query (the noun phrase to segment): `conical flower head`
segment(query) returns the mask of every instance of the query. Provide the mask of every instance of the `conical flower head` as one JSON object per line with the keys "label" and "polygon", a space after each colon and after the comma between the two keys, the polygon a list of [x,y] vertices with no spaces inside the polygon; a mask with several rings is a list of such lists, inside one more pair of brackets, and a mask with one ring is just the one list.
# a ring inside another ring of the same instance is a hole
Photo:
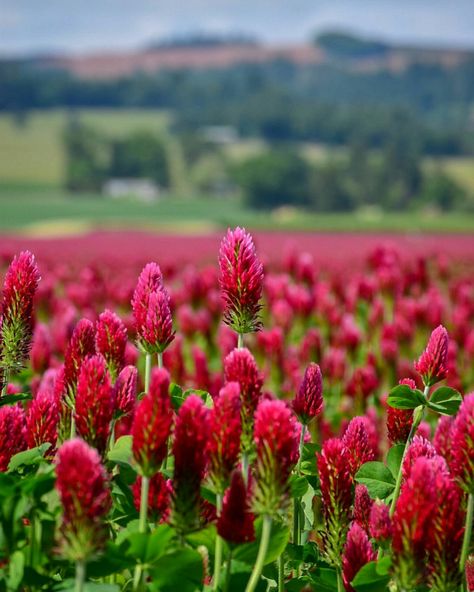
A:
{"label": "conical flower head", "polygon": [[89,357],[95,355],[95,331],[94,324],[89,320],[84,318],[79,321],[75,327],[65,354],[64,365],[64,371],[62,380],[64,395],[69,406],[73,408],[74,404],[80,368],[84,360]]}
{"label": "conical flower head", "polygon": [[[170,513],[170,508],[172,488],[170,482],[166,480],[160,472],[158,472],[150,478],[149,482],[148,503],[148,515],[151,520],[155,522],[164,522],[168,520]],[[138,475],[136,480],[132,486],[132,491],[135,508],[139,511],[141,500],[142,477]]]}
{"label": "conical flower head", "polygon": [[31,364],[32,369],[35,373],[42,374],[49,368],[52,351],[52,344],[51,335],[47,325],[41,323],[37,323],[34,330],[33,337],[32,346],[30,354]]}
{"label": "conical flower head", "polygon": [[[388,406],[387,409],[387,432],[389,440],[393,444],[400,443],[404,443],[407,441],[413,421],[413,409],[398,409]],[[415,382],[411,379],[403,379],[398,383],[407,385],[412,389],[416,388]]]}
{"label": "conical flower head", "polygon": [[64,443],[58,451],[56,462],[56,470],[57,478],[56,485],[60,498],[63,511],[60,531],[61,535],[61,546],[64,556],[71,560],[83,560],[89,557],[99,549],[105,541],[104,518],[111,506],[111,498],[106,474],[97,451],[79,438],[75,438]]}
{"label": "conical flower head", "polygon": [[206,452],[209,435],[209,411],[205,406],[201,398],[196,395],[190,395],[184,402],[179,411],[174,431],[173,452],[175,460],[173,482],[172,522],[178,531],[182,533],[191,531],[199,528],[201,520],[200,511],[200,487],[205,473],[207,458]]}
{"label": "conical flower head", "polygon": [[128,415],[132,413],[135,408],[137,397],[138,371],[135,366],[128,365],[124,367],[118,376],[113,389],[114,391],[114,396],[115,410],[121,415]]}
{"label": "conical flower head", "polygon": [[366,532],[356,521],[351,526],[348,533],[342,559],[342,572],[343,582],[346,592],[354,592],[354,588],[350,585],[352,581],[362,567],[371,561],[375,560],[376,554],[370,542]]}
{"label": "conical flower head", "polygon": [[467,592],[474,592],[474,555],[470,555],[467,559],[465,569],[465,573],[467,588]]}
{"label": "conical flower head", "polygon": [[474,494],[474,392],[465,396],[454,422],[451,433],[451,463],[453,474],[458,480],[463,489],[471,494]]}
{"label": "conical flower head", "polygon": [[103,457],[106,453],[114,407],[113,394],[110,378],[104,357],[99,354],[83,360],[78,379],[75,411],[76,433],[90,445],[95,447]]}
{"label": "conical flower head", "polygon": [[234,470],[231,480],[231,484],[224,496],[222,510],[217,523],[217,532],[227,543],[241,544],[253,541],[255,539],[254,524],[254,516],[250,510],[248,490],[245,484],[241,470]]}
{"label": "conical flower head", "polygon": [[254,438],[257,457],[253,507],[254,511],[259,514],[274,515],[284,506],[287,500],[289,476],[299,457],[299,441],[300,433],[299,426],[293,413],[283,401],[275,400],[262,400],[258,407],[255,415]]}
{"label": "conical flower head", "polygon": [[403,479],[406,480],[410,475],[412,469],[417,459],[421,457],[432,458],[437,456],[436,448],[424,437],[416,435],[407,449],[402,467],[402,471]]}
{"label": "conical flower head", "polygon": [[125,353],[127,342],[127,331],[125,325],[117,315],[109,310],[106,310],[100,315],[96,324],[96,336],[95,336],[97,352],[103,355],[107,363],[107,366],[111,376],[112,381],[115,381],[118,374],[124,366],[125,362]]}
{"label": "conical flower head", "polygon": [[327,557],[331,564],[340,566],[342,551],[350,520],[353,496],[352,492],[353,480],[349,469],[350,459],[349,453],[342,440],[338,438],[330,438],[324,442],[321,453],[317,455],[317,462],[319,474],[323,508],[324,524],[324,549]]}
{"label": "conical flower head", "polygon": [[161,271],[157,263],[151,262],[144,267],[139,277],[132,299],[132,308],[135,325],[138,334],[140,335],[142,329],[145,325],[149,306],[149,298],[151,294],[159,290],[163,287],[163,279]]}
{"label": "conical flower head", "polygon": [[33,448],[48,442],[51,446],[47,453],[49,457],[53,456],[55,451],[59,418],[59,404],[52,390],[47,388],[41,388],[31,402],[27,410],[26,419],[26,436],[29,448]]}
{"label": "conical flower head", "polygon": [[20,452],[26,448],[25,427],[25,413],[20,405],[6,406],[0,407],[0,472],[7,471],[11,457]]}
{"label": "conical flower head", "polygon": [[379,542],[387,541],[392,535],[392,529],[389,506],[377,499],[372,506],[370,514],[370,536]]}
{"label": "conical flower head", "polygon": [[415,364],[415,369],[422,377],[425,386],[431,386],[444,379],[447,375],[448,347],[449,339],[447,330],[440,324],[432,333],[425,350]]}
{"label": "conical flower head", "polygon": [[218,492],[222,494],[229,481],[230,476],[238,461],[241,442],[241,405],[239,384],[235,382],[230,382],[223,387],[214,402],[214,406],[210,413],[210,434],[208,443],[209,471],[210,478],[214,484]]}
{"label": "conical flower head", "polygon": [[354,511],[354,521],[358,523],[367,533],[369,533],[369,529],[371,510],[374,502],[370,496],[367,487],[362,484],[357,484],[355,488]]}
{"label": "conical flower head", "polygon": [[323,406],[322,387],[322,375],[318,364],[310,363],[307,368],[297,394],[293,401],[293,409],[301,422],[306,425],[314,418],[321,413]]}
{"label": "conical flower head", "polygon": [[219,258],[221,291],[225,306],[224,317],[224,322],[234,329],[237,333],[242,334],[259,330],[261,326],[259,315],[261,308],[260,301],[263,289],[263,266],[257,257],[255,247],[251,236],[243,229],[238,227],[233,230],[229,229],[220,246]]}
{"label": "conical flower head", "polygon": [[167,453],[167,443],[171,432],[173,421],[173,414],[169,392],[169,373],[163,369],[154,369],[152,373],[149,392],[145,395],[136,408],[132,428],[132,435],[133,439],[132,450],[135,461],[138,465],[142,474],[147,477],[152,477],[159,469]]}
{"label": "conical flower head", "polygon": [[353,478],[357,472],[364,463],[374,460],[375,455],[369,440],[369,435],[367,430],[365,417],[355,417],[350,422],[343,436],[343,443],[346,449],[349,462],[349,471]]}
{"label": "conical flower head", "polygon": [[149,354],[164,352],[173,340],[175,335],[173,329],[169,295],[165,288],[162,287],[149,295],[148,302],[148,308],[144,324],[139,331],[139,345],[142,350]]}
{"label": "conical flower head", "polygon": [[23,367],[29,355],[32,343],[33,327],[33,302],[40,278],[39,273],[34,256],[29,251],[23,251],[19,256],[14,258],[7,271],[4,282],[1,308],[0,333],[0,371],[4,373],[15,372]]}

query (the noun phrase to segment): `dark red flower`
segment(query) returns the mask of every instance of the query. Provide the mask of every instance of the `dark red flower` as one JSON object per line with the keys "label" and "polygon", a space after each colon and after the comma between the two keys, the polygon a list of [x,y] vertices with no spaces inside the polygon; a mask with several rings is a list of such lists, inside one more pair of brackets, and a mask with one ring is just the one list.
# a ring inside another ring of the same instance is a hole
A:
{"label": "dark red flower", "polygon": [[350,585],[352,581],[362,567],[371,561],[375,560],[376,554],[372,547],[366,532],[357,522],[353,522],[350,528],[347,537],[347,541],[344,548],[342,560],[342,574],[344,587],[347,592],[354,592],[354,588]]}
{"label": "dark red flower", "polygon": [[23,409],[18,405],[6,406],[0,407],[0,472],[5,472],[8,468],[11,457],[20,452],[26,448],[25,427],[25,415]]}
{"label": "dark red flower", "polygon": [[450,416],[440,416],[433,439],[433,444],[438,454],[445,458],[449,465],[451,464],[452,446],[452,431],[454,423],[454,418]]}
{"label": "dark red flower", "polygon": [[33,337],[32,346],[30,354],[31,364],[32,368],[35,373],[44,373],[49,367],[51,359],[52,349],[51,335],[47,325],[41,323],[37,323],[34,330]]}
{"label": "dark red flower", "polygon": [[465,490],[471,494],[474,494],[474,392],[465,396],[454,422],[452,429],[451,438],[452,470],[454,475]]}
{"label": "dark red flower", "polygon": [[[160,472],[158,472],[149,479],[148,505],[148,515],[151,520],[155,522],[166,522],[170,514],[170,506],[172,489],[171,482],[166,480]],[[140,509],[142,477],[138,476],[132,486],[132,490],[135,508],[139,511]]]}
{"label": "dark red flower", "polygon": [[150,294],[155,292],[163,287],[163,279],[161,271],[157,263],[151,262],[144,267],[139,277],[132,299],[132,307],[136,331],[140,336],[144,325],[145,327],[148,311]]}
{"label": "dark red flower", "polygon": [[160,289],[150,293],[148,300],[148,308],[145,321],[139,332],[139,345],[145,352],[151,354],[164,352],[165,350],[173,340],[175,334],[173,330],[169,296],[165,288],[161,287]]}
{"label": "dark red flower", "polygon": [[221,275],[220,280],[221,290],[225,305],[224,322],[233,328],[237,333],[242,334],[259,330],[261,326],[259,315],[261,309],[260,300],[262,296],[264,274],[262,265],[257,256],[251,236],[243,229],[238,227],[233,230],[229,230],[221,243],[219,255],[219,263]]}
{"label": "dark red flower", "polygon": [[118,376],[113,389],[114,393],[114,397],[115,409],[125,416],[132,413],[135,407],[137,398],[137,393],[138,371],[134,366],[129,366],[124,367]]}
{"label": "dark red flower", "polygon": [[64,364],[64,374],[62,378],[63,392],[71,407],[73,407],[76,393],[78,376],[82,364],[85,359],[91,356],[95,355],[95,329],[92,322],[84,318],[79,321],[75,327],[70,341],[66,350]]}
{"label": "dark red flower", "polygon": [[293,409],[299,419],[303,424],[307,424],[314,418],[321,413],[323,406],[322,387],[323,389],[321,371],[318,365],[314,363],[310,363],[307,368],[297,394],[293,401]]}
{"label": "dark red flower", "polygon": [[76,438],[66,442],[59,448],[56,463],[56,484],[63,510],[61,529],[63,555],[72,560],[84,560],[101,547],[105,539],[104,525],[103,521],[111,506],[111,498],[106,474],[97,451],[89,446],[81,439]]}
{"label": "dark red flower", "polygon": [[422,376],[425,386],[431,386],[447,377],[447,364],[449,339],[447,330],[441,325],[432,332],[426,348],[414,366],[416,371]]}
{"label": "dark red flower", "polygon": [[124,366],[125,362],[125,353],[127,342],[127,331],[125,325],[117,315],[109,310],[106,310],[100,315],[96,324],[96,336],[95,336],[97,352],[103,355],[106,361],[112,380],[114,382],[118,374]]}
{"label": "dark red flower", "polygon": [[366,425],[366,418],[362,417],[355,417],[350,422],[343,436],[343,443],[346,449],[349,463],[349,471],[353,477],[364,463],[375,459],[375,454],[370,443]]}
{"label": "dark red flower", "polygon": [[418,458],[422,457],[431,458],[437,456],[436,450],[432,444],[426,439],[420,436],[416,435],[407,449],[402,468],[403,479],[406,480],[409,476],[413,466]]}
{"label": "dark red flower", "polygon": [[47,442],[51,443],[51,447],[47,452],[48,456],[53,456],[55,450],[57,438],[57,430],[59,419],[59,405],[53,391],[49,389],[43,388],[37,394],[30,404],[27,411],[26,418],[26,436],[29,448],[33,448]]}
{"label": "dark red flower", "polygon": [[231,483],[224,496],[222,510],[217,523],[217,530],[219,535],[229,543],[240,544],[250,542],[255,540],[254,524],[254,516],[250,510],[248,494],[241,471],[235,469],[232,474]]}
{"label": "dark red flower", "polygon": [[392,529],[389,506],[377,499],[372,506],[370,514],[370,536],[380,542],[388,540],[392,535]]}
{"label": "dark red flower", "polygon": [[468,592],[474,592],[474,555],[470,555],[467,560],[466,562],[465,571],[467,587]]}
{"label": "dark red flower", "polygon": [[372,505],[373,507],[374,502],[370,496],[367,487],[361,484],[357,484],[355,488],[354,511],[354,520],[369,534],[369,527]]}
{"label": "dark red flower", "polygon": [[134,458],[144,476],[151,477],[158,471],[167,453],[167,445],[173,422],[173,414],[169,392],[169,373],[163,369],[154,369],[152,373],[149,392],[145,395],[136,408],[132,429],[133,442],[132,449]]}
{"label": "dark red flower", "polygon": [[214,406],[210,413],[209,428],[210,435],[208,443],[209,474],[218,492],[222,494],[229,480],[231,473],[238,463],[241,441],[241,405],[239,384],[235,382],[228,382],[221,390],[218,397],[214,401]]}

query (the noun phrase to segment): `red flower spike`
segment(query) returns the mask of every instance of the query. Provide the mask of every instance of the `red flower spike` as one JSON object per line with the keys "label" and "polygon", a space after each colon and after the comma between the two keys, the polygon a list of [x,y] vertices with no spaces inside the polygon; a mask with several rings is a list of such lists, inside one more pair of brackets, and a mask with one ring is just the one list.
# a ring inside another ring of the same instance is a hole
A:
{"label": "red flower spike", "polygon": [[351,515],[353,481],[349,469],[350,458],[349,453],[341,439],[337,438],[330,438],[324,442],[321,453],[317,455],[317,462],[320,480],[325,528],[324,535],[324,549],[329,562],[337,567],[341,565],[341,555]]}
{"label": "red flower spike", "polygon": [[[170,506],[172,489],[171,482],[166,480],[160,472],[150,478],[149,484],[148,503],[148,516],[152,521],[162,523],[168,520],[170,513]],[[132,486],[132,491],[135,508],[139,511],[140,509],[141,493],[142,477],[139,475]]]}
{"label": "red flower spike", "polygon": [[44,373],[49,368],[52,352],[52,342],[50,333],[48,327],[42,323],[37,323],[34,330],[31,352],[30,351],[31,366],[34,372],[40,374]]}
{"label": "red flower spike", "polygon": [[210,435],[208,443],[209,475],[218,492],[222,494],[229,480],[230,476],[238,461],[241,442],[241,405],[239,384],[235,382],[228,382],[221,390],[218,397],[214,401],[214,406],[210,413]]}
{"label": "red flower spike", "polygon": [[33,316],[33,301],[40,279],[39,273],[34,256],[28,251],[24,251],[14,258],[5,275],[1,308],[0,333],[0,368],[7,372],[17,371],[23,367],[27,360],[31,349],[34,323]]}
{"label": "red flower spike", "polygon": [[354,513],[354,520],[369,534],[369,526],[372,507],[374,502],[370,496],[367,487],[361,484],[357,484],[355,488]]}
{"label": "red flower spike", "polygon": [[[404,443],[407,441],[413,421],[413,409],[398,409],[388,406],[387,409],[387,430],[389,441],[393,444],[400,443]],[[411,379],[407,378],[399,381],[399,384],[407,385],[412,389],[416,389],[416,383]]]}
{"label": "red flower spike", "polygon": [[221,275],[220,280],[221,292],[225,305],[224,322],[240,334],[261,330],[262,325],[259,316],[261,308],[260,301],[263,289],[263,266],[257,257],[255,247],[252,238],[244,229],[238,227],[233,230],[229,229],[221,243],[219,255],[219,263]]}
{"label": "red flower spike", "polygon": [[75,327],[65,354],[63,384],[63,390],[72,408],[75,398],[79,373],[83,361],[89,357],[95,355],[95,329],[93,323],[87,319],[81,319]]}
{"label": "red flower spike", "polygon": [[0,407],[0,472],[7,471],[11,457],[22,451],[26,448],[25,427],[25,415],[23,409],[18,405],[6,406]]}
{"label": "red flower spike", "polygon": [[346,592],[354,592],[354,588],[350,585],[352,581],[361,568],[369,562],[375,560],[376,554],[372,547],[366,532],[356,521],[350,527],[347,537],[347,541],[345,545],[342,560],[342,574],[343,582]]}
{"label": "red flower spike", "polygon": [[255,540],[254,524],[254,515],[251,513],[248,500],[248,492],[244,482],[242,474],[240,470],[236,470],[232,472],[231,484],[224,496],[222,510],[217,522],[217,531],[220,536],[229,543],[240,544],[250,542]]}
{"label": "red flower spike", "polygon": [[321,413],[323,406],[322,387],[322,374],[319,366],[314,363],[310,363],[306,370],[297,394],[293,401],[293,409],[301,422],[306,425]]}
{"label": "red flower spike", "polygon": [[118,376],[113,389],[114,393],[113,397],[115,405],[115,409],[122,415],[128,415],[132,413],[135,407],[137,399],[138,370],[133,366],[125,366]]}
{"label": "red flower spike", "polygon": [[132,308],[136,331],[140,335],[145,325],[149,306],[149,300],[150,294],[160,290],[163,286],[163,279],[161,271],[159,267],[156,263],[152,262],[146,265],[139,276],[132,300]]}
{"label": "red flower spike", "polygon": [[436,450],[432,444],[426,439],[417,435],[413,439],[407,450],[402,468],[403,479],[406,480],[409,476],[413,466],[419,457],[433,458],[437,456]]}
{"label": "red flower spike", "polygon": [[144,323],[139,332],[139,344],[142,350],[148,354],[163,353],[173,340],[175,335],[172,325],[172,318],[170,308],[169,296],[165,288],[161,286],[160,290],[150,293],[148,300],[148,308]]}
{"label": "red flower spike", "polygon": [[256,481],[254,491],[253,509],[258,514],[275,515],[278,511],[287,502],[288,484],[289,476],[299,457],[299,441],[300,433],[296,419],[292,412],[284,402],[279,400],[263,400],[259,405],[255,415],[254,438],[257,456],[256,467]]}
{"label": "red flower spike", "polygon": [[453,425],[451,435],[451,447],[452,459],[451,463],[453,474],[458,480],[462,488],[471,494],[474,494],[474,392],[466,395],[461,405]]}
{"label": "red flower spike", "polygon": [[71,560],[84,560],[97,551],[105,541],[105,534],[103,521],[112,504],[106,473],[101,463],[98,451],[88,446],[82,439],[76,438],[66,442],[59,448],[56,461],[56,472],[57,476],[56,485],[63,509],[62,522],[60,531],[62,536],[61,546],[64,556]]}
{"label": "red flower spike", "polygon": [[169,392],[169,373],[163,369],[154,369],[152,373],[149,392],[141,400],[136,408],[132,428],[133,443],[132,450],[135,461],[138,465],[142,474],[147,477],[152,477],[159,469],[167,453],[167,443],[171,432],[173,421],[173,414]]}
{"label": "red flower spike", "polygon": [[454,418],[450,416],[440,416],[433,439],[433,444],[438,454],[444,457],[449,465],[451,464],[452,446],[452,431],[454,423]]}
{"label": "red flower spike", "polygon": [[366,426],[366,418],[362,417],[355,417],[350,422],[343,436],[343,443],[347,451],[349,463],[349,472],[353,478],[357,472],[364,463],[375,459],[375,455],[369,441],[369,437]]}
{"label": "red flower spike", "polygon": [[474,555],[470,555],[466,561],[465,572],[467,587],[468,592],[474,592]]}
{"label": "red flower spike", "polygon": [[99,354],[86,359],[82,364],[78,379],[75,410],[76,433],[89,444],[97,449],[103,457],[106,453],[114,407],[112,387],[105,359]]}
{"label": "red flower spike", "polygon": [[425,386],[431,386],[444,379],[447,375],[447,364],[449,339],[447,330],[441,325],[432,332],[426,348],[418,360],[414,365],[416,371],[422,376]]}
{"label": "red flower spike", "polygon": [[47,457],[52,457],[55,451],[59,418],[59,404],[52,390],[44,389],[40,389],[36,396],[31,402],[27,410],[26,419],[26,436],[29,449],[33,448],[48,442],[52,445],[47,452]]}
{"label": "red flower spike", "polygon": [[369,530],[370,536],[379,542],[385,541],[391,538],[392,534],[392,529],[389,506],[377,499],[372,506],[370,514],[370,519]]}
{"label": "red flower spike", "polygon": [[109,310],[106,310],[100,315],[96,324],[96,336],[95,336],[97,352],[103,355],[106,361],[113,382],[125,364],[125,353],[127,342],[127,331],[125,325],[117,315]]}
{"label": "red flower spike", "polygon": [[196,395],[190,395],[180,408],[176,422],[174,434],[173,451],[175,461],[173,481],[172,522],[176,529],[181,533],[189,532],[199,528],[201,523],[200,508],[200,487],[205,473],[207,458],[206,450],[208,441],[209,417],[209,410],[205,407],[201,398]]}

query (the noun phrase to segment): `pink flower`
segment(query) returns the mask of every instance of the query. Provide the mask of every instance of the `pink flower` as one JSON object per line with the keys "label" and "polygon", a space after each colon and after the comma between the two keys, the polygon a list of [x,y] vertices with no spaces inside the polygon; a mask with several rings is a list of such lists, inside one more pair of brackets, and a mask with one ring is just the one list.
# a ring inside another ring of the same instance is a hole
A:
{"label": "pink flower", "polygon": [[413,439],[407,450],[404,460],[402,468],[403,479],[406,480],[409,476],[413,466],[419,457],[433,458],[437,455],[436,450],[432,444],[426,439],[417,435]]}
{"label": "pink flower", "polygon": [[115,407],[121,414],[126,415],[131,414],[135,408],[137,397],[137,392],[138,370],[133,366],[125,366],[118,376],[113,389],[114,393],[113,399],[115,403]]}
{"label": "pink flower", "polygon": [[452,470],[454,475],[465,490],[471,494],[474,494],[474,392],[465,396],[454,422],[451,433]]}
{"label": "pink flower", "polygon": [[389,506],[377,499],[372,506],[370,514],[370,536],[380,542],[387,541],[392,535],[392,529]]}
{"label": "pink flower", "polygon": [[447,331],[441,324],[432,332],[426,348],[414,366],[416,371],[422,376],[425,386],[431,386],[447,377],[447,369],[448,347],[449,340]]}
{"label": "pink flower", "polygon": [[366,426],[366,418],[362,417],[355,417],[350,422],[343,436],[343,443],[346,449],[349,463],[349,471],[353,478],[357,472],[364,463],[375,459],[375,454],[369,442],[369,437]]}
{"label": "pink flower", "polygon": [[70,341],[65,354],[64,369],[64,374],[62,379],[63,389],[65,395],[69,401],[71,407],[75,399],[78,378],[80,369],[83,362],[86,358],[95,355],[95,329],[93,323],[87,319],[81,319],[75,327]]}
{"label": "pink flower", "polygon": [[161,271],[157,263],[151,262],[144,267],[139,277],[132,299],[132,307],[136,330],[140,336],[142,329],[145,325],[148,312],[150,294],[160,290],[163,286],[163,279]]}
{"label": "pink flower", "polygon": [[102,355],[99,354],[86,359],[82,364],[78,379],[75,412],[76,429],[78,436],[82,437],[88,444],[95,447],[103,457],[106,453],[114,407],[112,387],[105,360]]}
{"label": "pink flower", "polygon": [[32,346],[30,355],[32,368],[35,373],[44,373],[49,367],[52,351],[52,347],[51,336],[47,325],[41,323],[37,323],[34,330],[33,337]]}
{"label": "pink flower", "polygon": [[56,484],[63,510],[61,529],[63,554],[70,560],[83,560],[100,548],[105,540],[104,518],[111,507],[111,498],[106,474],[97,451],[89,446],[81,439],[75,438],[64,443],[57,452],[56,469],[57,479]]}
{"label": "pink flower", "polygon": [[[149,484],[148,501],[148,514],[151,520],[155,522],[166,522],[170,514],[170,506],[172,489],[171,482],[166,480],[160,472],[158,472],[150,478]],[[142,477],[138,476],[132,486],[132,491],[135,508],[139,511],[140,509]]]}
{"label": "pink flower", "polygon": [[297,394],[293,402],[293,409],[301,422],[306,425],[314,418],[321,413],[323,407],[322,386],[322,378],[321,371],[318,365],[314,363],[310,363],[307,368]]}
{"label": "pink flower", "polygon": [[257,256],[251,236],[243,229],[238,227],[233,230],[229,229],[220,246],[219,263],[221,275],[220,280],[221,290],[225,305],[224,322],[230,326],[238,333],[242,334],[259,330],[261,326],[259,315],[261,309],[260,300],[262,296],[263,284],[263,267]]}
{"label": "pink flower", "polygon": [[344,586],[347,592],[354,592],[354,588],[350,584],[361,568],[369,562],[375,560],[376,555],[365,531],[356,521],[350,527],[347,537],[347,541],[345,545],[342,560],[342,574]]}
{"label": "pink flower", "polygon": [[6,406],[0,407],[0,472],[7,471],[11,457],[20,452],[26,448],[25,427],[25,415],[23,409],[18,405]]}
{"label": "pink flower", "polygon": [[165,369],[155,369],[152,373],[149,392],[141,400],[136,409],[132,427],[133,444],[132,449],[134,458],[144,476],[151,477],[158,471],[167,453],[167,443],[171,432],[173,421],[173,415],[169,393],[169,375]]}
{"label": "pink flower", "polygon": [[241,471],[235,469],[232,474],[231,485],[224,495],[222,510],[217,522],[217,531],[220,536],[229,543],[240,544],[250,542],[255,540],[254,524],[254,516],[250,510],[247,487],[245,485]]}
{"label": "pink flower", "polygon": [[113,382],[125,364],[125,353],[127,342],[127,331],[125,326],[119,317],[108,309],[100,315],[96,325],[96,334],[95,339],[97,352],[103,355],[106,361]]}
{"label": "pink flower", "polygon": [[57,430],[59,419],[59,407],[58,402],[52,390],[44,389],[40,389],[36,396],[31,402],[28,408],[26,416],[26,436],[29,448],[33,448],[47,442],[51,443],[51,448],[47,451],[47,455],[51,457],[54,455],[57,438]]}
{"label": "pink flower", "polygon": [[148,301],[148,308],[144,325],[140,328],[139,335],[139,343],[144,352],[151,354],[164,352],[165,350],[173,340],[175,334],[173,330],[169,300],[169,296],[165,288],[161,286],[160,290],[150,293]]}
{"label": "pink flower", "polygon": [[358,483],[355,488],[354,513],[354,520],[369,534],[369,525],[372,507],[374,503],[368,492],[367,486]]}

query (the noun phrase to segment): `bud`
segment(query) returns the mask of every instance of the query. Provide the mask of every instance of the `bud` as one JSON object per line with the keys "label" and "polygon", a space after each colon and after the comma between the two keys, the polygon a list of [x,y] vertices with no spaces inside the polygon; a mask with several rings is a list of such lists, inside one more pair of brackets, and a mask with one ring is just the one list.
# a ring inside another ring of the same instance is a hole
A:
{"label": "bud", "polygon": [[137,398],[137,393],[138,371],[134,366],[129,365],[124,367],[118,376],[114,386],[114,394],[113,398],[115,403],[115,409],[122,415],[129,415],[134,411]]}
{"label": "bud", "polygon": [[125,326],[119,317],[108,309],[99,316],[96,326],[96,334],[95,339],[97,352],[103,355],[105,359],[113,382],[114,382],[118,374],[122,369],[125,363],[125,353],[127,342],[127,331]]}
{"label": "bud", "polygon": [[447,368],[448,346],[449,340],[447,331],[441,324],[432,332],[426,348],[414,366],[416,371],[422,376],[425,386],[431,386],[444,379],[447,375]]}
{"label": "bud", "polygon": [[133,442],[132,450],[135,461],[138,465],[143,476],[152,477],[159,469],[167,454],[167,443],[172,429],[173,415],[169,393],[169,373],[163,369],[154,369],[152,373],[149,392],[141,400],[136,408],[132,429]]}
{"label": "bud", "polygon": [[461,405],[453,425],[451,434],[452,442],[451,446],[453,475],[457,478],[462,488],[470,494],[474,494],[474,392],[466,395]]}
{"label": "bud", "polygon": [[322,386],[322,378],[321,371],[318,365],[314,363],[310,363],[307,368],[297,394],[293,402],[293,409],[302,424],[306,425],[314,418],[321,413],[323,407]]}
{"label": "bud", "polygon": [[350,422],[343,436],[343,443],[346,450],[349,463],[349,472],[353,478],[357,472],[364,463],[375,459],[375,454],[369,442],[369,437],[366,426],[366,417],[355,417]]}
{"label": "bud", "polygon": [[[149,482],[148,503],[148,516],[152,521],[162,523],[168,520],[170,513],[170,504],[172,489],[171,482],[166,480],[160,472],[158,472],[150,478]],[[142,477],[138,475],[132,487],[132,491],[135,508],[140,511]]]}
{"label": "bud", "polygon": [[101,548],[105,541],[106,535],[104,524],[104,518],[112,505],[107,476],[100,460],[98,452],[89,446],[81,439],[75,438],[64,443],[58,451],[56,463],[56,471],[57,477],[56,484],[63,510],[60,532],[62,538],[61,545],[64,556],[71,560],[84,560]]}
{"label": "bud", "polygon": [[57,430],[59,419],[59,405],[53,391],[48,389],[42,388],[31,402],[28,408],[26,416],[26,436],[29,448],[33,448],[47,442],[52,445],[46,454],[50,457],[54,456],[57,438]]}
{"label": "bud", "polygon": [[224,496],[222,510],[217,523],[217,531],[220,536],[229,543],[238,544],[246,543],[255,540],[254,523],[254,515],[251,513],[248,501],[248,492],[243,479],[242,473],[238,470],[234,470],[232,474],[231,484]]}
{"label": "bud", "polygon": [[355,488],[354,513],[354,520],[369,534],[369,526],[371,511],[374,502],[370,496],[367,487],[361,484],[357,484]]}
{"label": "bud", "polygon": [[391,538],[392,534],[392,529],[389,506],[377,499],[372,506],[370,514],[370,536],[379,542],[385,541]]}
{"label": "bud", "polygon": [[347,592],[354,592],[354,588],[350,584],[361,568],[369,562],[375,560],[376,555],[365,531],[357,522],[353,522],[350,528],[347,537],[347,541],[345,545],[342,560],[342,575],[344,587]]}
{"label": "bud", "polygon": [[221,390],[214,402],[214,406],[210,413],[210,435],[208,445],[209,467],[209,475],[218,493],[222,494],[229,480],[230,476],[238,461],[240,450],[241,426],[241,411],[240,388],[237,382],[228,382]]}
{"label": "bud", "polygon": [[0,472],[7,471],[11,457],[22,451],[26,448],[25,429],[25,413],[20,405],[6,406],[0,407]]}
{"label": "bud", "polygon": [[259,316],[261,308],[260,302],[263,288],[263,267],[257,256],[251,236],[243,229],[238,227],[233,230],[229,229],[221,243],[219,255],[219,263],[221,275],[220,280],[221,291],[225,305],[224,322],[240,334],[261,330],[262,325]]}

